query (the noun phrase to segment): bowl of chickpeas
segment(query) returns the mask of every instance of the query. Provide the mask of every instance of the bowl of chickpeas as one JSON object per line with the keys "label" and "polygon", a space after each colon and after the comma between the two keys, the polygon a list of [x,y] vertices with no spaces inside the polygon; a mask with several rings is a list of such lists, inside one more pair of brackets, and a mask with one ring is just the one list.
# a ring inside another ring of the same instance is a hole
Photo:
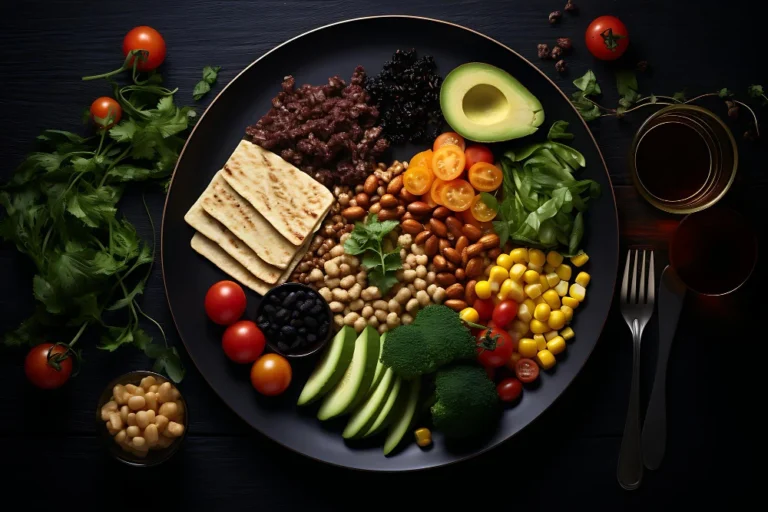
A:
{"label": "bowl of chickpeas", "polygon": [[186,434],[188,423],[187,404],[178,389],[165,377],[155,372],[141,370],[127,373],[113,380],[102,393],[96,413],[98,425],[103,434],[108,450],[116,459],[127,464],[137,466],[155,466],[169,459],[179,448]]}

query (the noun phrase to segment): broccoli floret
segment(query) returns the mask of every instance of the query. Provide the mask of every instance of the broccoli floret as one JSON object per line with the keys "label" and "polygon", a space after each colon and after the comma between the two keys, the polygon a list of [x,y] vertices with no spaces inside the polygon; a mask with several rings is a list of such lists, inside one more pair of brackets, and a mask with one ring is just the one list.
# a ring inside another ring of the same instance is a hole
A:
{"label": "broccoli floret", "polygon": [[482,432],[498,419],[501,409],[500,404],[494,383],[490,380],[482,367],[469,364],[458,364],[438,369],[435,380],[437,402],[432,406],[431,410],[434,426],[450,438],[468,437]]}
{"label": "broccoli floret", "polygon": [[401,326],[389,332],[383,346],[381,360],[384,365],[392,368],[395,373],[404,378],[408,379],[436,371],[436,367],[427,348],[423,330],[412,324]]}

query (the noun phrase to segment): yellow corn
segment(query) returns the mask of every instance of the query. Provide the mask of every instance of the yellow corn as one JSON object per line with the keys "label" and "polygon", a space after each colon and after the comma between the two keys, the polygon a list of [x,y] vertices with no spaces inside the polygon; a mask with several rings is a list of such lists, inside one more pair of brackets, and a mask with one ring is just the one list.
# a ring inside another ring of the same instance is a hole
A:
{"label": "yellow corn", "polygon": [[521,320],[525,322],[529,322],[533,317],[533,309],[529,307],[526,303],[522,303],[519,307],[517,314],[517,317]]}
{"label": "yellow corn", "polygon": [[575,334],[572,328],[568,327],[564,329],[563,329],[561,333],[561,337],[562,336],[564,340],[568,340],[572,339],[575,335]]}
{"label": "yellow corn", "polygon": [[550,287],[554,288],[555,287],[559,284],[561,280],[558,275],[554,272],[550,272],[546,274],[546,276],[547,282],[549,286]]}
{"label": "yellow corn", "polygon": [[525,304],[528,308],[532,316],[534,309],[537,304],[536,304],[533,299],[527,298],[523,301],[522,305],[523,304]]}
{"label": "yellow corn", "polygon": [[584,252],[580,252],[580,253],[570,258],[571,263],[577,267],[581,267],[582,266],[589,260],[589,256]]}
{"label": "yellow corn", "polygon": [[529,249],[529,263],[540,266],[543,266],[546,262],[546,258],[542,250],[536,249]]}
{"label": "yellow corn", "polygon": [[508,270],[511,268],[514,262],[511,256],[507,254],[503,253],[497,257],[496,264]]}
{"label": "yellow corn", "polygon": [[528,263],[528,268],[529,270],[533,270],[539,273],[543,272],[543,266],[537,265],[532,263]]}
{"label": "yellow corn", "polygon": [[546,332],[544,335],[545,340],[548,341],[549,341],[560,334],[558,332],[557,330],[553,330]]}
{"label": "yellow corn", "polygon": [[580,272],[577,276],[575,280],[575,282],[585,288],[587,287],[590,281],[591,277],[589,273],[585,272]]}
{"label": "yellow corn", "polygon": [[530,322],[529,326],[532,333],[537,334],[543,334],[551,329],[546,323],[545,323],[534,318]]}
{"label": "yellow corn", "polygon": [[577,283],[571,285],[569,291],[569,295],[580,302],[585,299],[586,291],[584,287]]}
{"label": "yellow corn", "polygon": [[538,352],[536,356],[536,360],[541,367],[545,370],[552,368],[556,363],[556,359],[550,350],[545,349]]}
{"label": "yellow corn", "polygon": [[566,317],[564,313],[560,310],[552,311],[547,321],[550,328],[556,330],[562,329],[565,325],[566,321]]}
{"label": "yellow corn", "polygon": [[550,306],[545,303],[537,305],[534,311],[534,318],[543,322],[546,322],[549,317],[551,310]]}
{"label": "yellow corn", "polygon": [[519,341],[518,350],[519,354],[523,357],[527,358],[531,358],[535,356],[538,352],[537,343],[534,339],[527,338],[523,338]]}
{"label": "yellow corn", "polygon": [[505,279],[501,284],[498,294],[498,298],[501,300],[506,300],[509,294],[511,289],[514,285],[513,281],[509,279]]}
{"label": "yellow corn", "polygon": [[568,293],[569,282],[566,280],[561,280],[554,288],[557,293],[560,297],[565,297]]}
{"label": "yellow corn", "polygon": [[539,283],[540,281],[538,272],[532,270],[528,270],[523,274],[523,279],[526,283],[530,284]]}
{"label": "yellow corn", "polygon": [[510,359],[508,363],[508,367],[514,369],[514,368],[516,364],[523,356],[518,352],[513,352],[510,357]]}
{"label": "yellow corn", "polygon": [[518,303],[523,302],[524,298],[524,291],[522,285],[518,281],[514,281],[510,279],[504,280],[503,287],[506,294],[504,300],[509,299],[513,300]]}
{"label": "yellow corn", "polygon": [[542,290],[545,291],[549,289],[550,287],[549,285],[545,274],[540,274],[539,279],[539,281],[542,286]]}
{"label": "yellow corn", "polygon": [[488,281],[492,283],[497,283],[499,284],[509,277],[509,273],[507,269],[501,266],[496,265],[491,268],[489,275]]}
{"label": "yellow corn", "polygon": [[432,438],[430,429],[425,428],[418,428],[414,433],[417,445],[421,447],[429,446],[432,442]]}
{"label": "yellow corn", "polygon": [[560,310],[565,316],[566,322],[570,322],[572,320],[574,312],[572,308],[568,306],[564,305],[560,306]]}
{"label": "yellow corn", "polygon": [[536,343],[537,348],[537,352],[546,348],[546,340],[544,335],[540,334],[536,334],[532,337]]}
{"label": "yellow corn", "polygon": [[510,255],[515,263],[523,263],[527,264],[529,260],[529,254],[528,249],[524,248],[517,248],[510,251]]}
{"label": "yellow corn", "polygon": [[564,351],[566,347],[565,339],[561,336],[556,336],[547,342],[547,348],[552,354],[556,355]]}
{"label": "yellow corn", "polygon": [[573,309],[577,308],[579,304],[578,300],[572,297],[562,297],[561,301],[563,305],[567,306]]}
{"label": "yellow corn", "polygon": [[555,271],[556,267],[547,263],[543,268],[544,270],[547,274],[556,272]]}
{"label": "yellow corn", "polygon": [[566,264],[562,264],[555,268],[556,273],[561,280],[570,281],[572,274],[572,270],[570,266]]}
{"label": "yellow corn", "polygon": [[527,265],[520,263],[515,263],[512,267],[509,272],[509,278],[518,281],[520,281],[527,270]]}
{"label": "yellow corn", "polygon": [[473,307],[468,307],[461,310],[460,315],[460,319],[467,322],[475,323],[479,323],[479,314]]}
{"label": "yellow corn", "polygon": [[533,299],[540,296],[542,292],[540,282],[535,284],[529,284],[524,288],[525,294],[529,297]]}
{"label": "yellow corn", "polygon": [[529,326],[528,322],[525,322],[520,319],[516,319],[509,325],[509,331],[515,332],[522,336],[528,334]]}
{"label": "yellow corn", "polygon": [[554,267],[558,266],[562,263],[564,259],[562,255],[555,251],[550,251],[547,255],[546,260],[548,264]]}
{"label": "yellow corn", "polygon": [[552,310],[559,309],[561,305],[560,297],[554,289],[546,290],[542,295],[543,298]]}
{"label": "yellow corn", "polygon": [[490,298],[492,292],[490,284],[488,281],[482,280],[484,281],[478,281],[475,286],[475,293],[479,299],[486,299]]}

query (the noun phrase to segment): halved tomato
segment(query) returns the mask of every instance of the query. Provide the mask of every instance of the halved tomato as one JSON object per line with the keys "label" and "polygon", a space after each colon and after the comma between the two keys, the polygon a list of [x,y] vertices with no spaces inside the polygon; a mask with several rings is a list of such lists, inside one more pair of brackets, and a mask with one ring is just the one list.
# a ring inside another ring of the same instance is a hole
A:
{"label": "halved tomato", "polygon": [[481,222],[476,219],[473,215],[470,208],[468,210],[458,213],[457,217],[461,220],[466,224],[470,224],[475,226],[481,230],[485,234],[493,232],[493,227],[492,222]]}
{"label": "halved tomato", "polygon": [[438,136],[435,141],[433,145],[433,149],[435,152],[441,147],[447,145],[454,145],[460,147],[463,152],[465,148],[465,139],[458,134],[454,132],[447,132]]}
{"label": "halved tomato", "polygon": [[482,199],[481,195],[479,194],[474,197],[469,211],[476,220],[480,222],[488,222],[494,219],[497,215],[497,211],[489,207]]}
{"label": "halved tomato", "polygon": [[404,174],[404,186],[407,191],[415,195],[420,195],[430,191],[431,186],[434,179],[434,175],[430,169],[424,165],[410,165]]}
{"label": "halved tomato", "polygon": [[432,196],[431,191],[426,193],[421,196],[421,201],[422,201],[428,204],[431,208],[435,208],[440,205],[434,200]]}
{"label": "halved tomato", "polygon": [[465,160],[465,156],[463,150],[459,147],[455,145],[444,145],[434,152],[432,162],[432,169],[436,177],[445,181],[449,181],[458,178],[464,172]]}
{"label": "halved tomato", "polygon": [[475,164],[481,162],[494,163],[494,157],[491,151],[487,146],[476,144],[467,147],[465,151],[466,162],[465,169],[468,170]]}
{"label": "halved tomato", "polygon": [[446,183],[441,192],[441,198],[444,206],[455,212],[460,212],[469,209],[474,198],[475,192],[470,183],[461,179],[457,179]]}
{"label": "halved tomato", "polygon": [[439,205],[443,205],[442,198],[442,191],[446,183],[445,181],[438,178],[435,178],[431,186],[430,195],[433,201]]}
{"label": "halved tomato", "polygon": [[422,165],[428,167],[431,171],[433,152],[430,148],[428,150],[421,152],[417,154],[411,159],[409,163],[409,167],[414,166]]}
{"label": "halved tomato", "polygon": [[485,162],[478,162],[471,167],[468,172],[468,177],[470,182],[477,191],[484,192],[489,192],[497,189],[503,183],[503,174],[501,170],[492,164]]}

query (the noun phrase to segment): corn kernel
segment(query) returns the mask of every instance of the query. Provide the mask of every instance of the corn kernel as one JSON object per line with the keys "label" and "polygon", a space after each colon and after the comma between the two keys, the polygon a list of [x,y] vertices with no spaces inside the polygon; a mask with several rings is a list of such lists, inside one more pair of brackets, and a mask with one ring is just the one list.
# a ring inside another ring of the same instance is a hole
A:
{"label": "corn kernel", "polygon": [[580,252],[580,253],[570,258],[572,264],[576,266],[576,267],[580,267],[584,265],[589,260],[589,256],[584,252]]}
{"label": "corn kernel", "polygon": [[576,299],[572,297],[562,297],[561,301],[563,305],[570,307],[571,309],[575,309],[579,306],[579,301]]}
{"label": "corn kernel", "polygon": [[545,370],[551,369],[556,363],[556,360],[552,352],[547,349],[545,349],[538,352],[536,356],[536,360],[541,367]]}
{"label": "corn kernel", "polygon": [[502,253],[497,257],[496,264],[508,270],[513,266],[514,262],[511,256],[505,253]]}
{"label": "corn kernel", "polygon": [[528,249],[524,248],[517,248],[510,251],[510,255],[515,263],[523,263],[527,264],[529,260],[529,254]]}
{"label": "corn kernel", "polygon": [[577,276],[575,280],[575,282],[585,288],[587,287],[590,281],[591,277],[589,273],[584,272],[580,272]]}
{"label": "corn kernel", "polygon": [[565,297],[568,293],[569,282],[566,280],[561,280],[554,288],[560,297]]}
{"label": "corn kernel", "polygon": [[529,284],[524,288],[525,294],[529,297],[533,299],[540,296],[542,292],[540,282],[535,284]]}
{"label": "corn kernel", "polygon": [[539,265],[536,265],[532,263],[528,263],[528,265],[527,265],[529,270],[533,270],[539,273],[542,273],[543,271],[543,267]]}
{"label": "corn kernel", "polygon": [[460,315],[460,319],[467,322],[475,323],[479,323],[479,313],[473,307],[468,307],[461,310]]}
{"label": "corn kernel", "polygon": [[568,327],[564,329],[563,329],[561,333],[561,337],[562,336],[564,340],[568,340],[572,339],[575,335],[575,334],[572,328]]}
{"label": "corn kernel", "polygon": [[529,326],[532,333],[537,334],[543,334],[549,331],[550,327],[545,323],[534,318],[530,322]]}
{"label": "corn kernel", "polygon": [[542,295],[541,295],[533,299],[535,305],[538,306],[539,304],[543,304],[546,303]]}
{"label": "corn kernel", "polygon": [[519,341],[518,350],[519,354],[523,357],[528,358],[532,358],[537,354],[538,350],[536,340],[528,338],[523,338]]}
{"label": "corn kernel", "polygon": [[506,300],[512,288],[515,284],[512,280],[506,279],[501,285],[499,289],[498,296],[501,300]]}
{"label": "corn kernel", "polygon": [[546,262],[550,265],[554,267],[558,266],[562,263],[564,259],[562,255],[555,251],[550,251],[547,255]]}
{"label": "corn kernel", "polygon": [[511,355],[509,360],[507,364],[507,368],[514,369],[518,361],[524,357],[518,352],[513,352]]}
{"label": "corn kernel", "polygon": [[542,295],[543,298],[552,310],[559,309],[561,305],[560,297],[554,289],[546,290]]}
{"label": "corn kernel", "polygon": [[524,273],[523,278],[523,279],[526,283],[531,284],[539,283],[540,281],[538,272],[531,270],[529,270]]}
{"label": "corn kernel", "polygon": [[542,250],[536,249],[529,249],[529,263],[540,266],[543,266],[546,262],[546,258]]}
{"label": "corn kernel", "polygon": [[545,340],[548,341],[549,341],[560,334],[558,332],[557,330],[553,330],[546,332],[544,335]]}
{"label": "corn kernel", "polygon": [[546,277],[549,287],[555,288],[561,281],[558,275],[554,272],[550,272],[546,274]]}
{"label": "corn kernel", "polygon": [[526,298],[522,304],[524,304],[529,308],[531,315],[532,315],[535,308],[536,304],[533,299],[527,298]]}
{"label": "corn kernel", "polygon": [[478,281],[475,286],[475,293],[479,299],[486,299],[490,298],[492,292],[491,291],[490,283],[484,280],[482,281]]}
{"label": "corn kernel", "polygon": [[547,274],[556,272],[555,271],[556,267],[547,263],[544,267],[543,266],[544,270]]}
{"label": "corn kernel", "polygon": [[521,320],[525,322],[529,322],[533,317],[533,309],[529,308],[529,307],[526,303],[522,303],[519,307],[517,314],[517,317]]}
{"label": "corn kernel", "polygon": [[536,343],[537,348],[537,352],[546,348],[546,340],[543,334],[536,334],[532,337]]}
{"label": "corn kernel", "polygon": [[551,312],[549,316],[547,321],[548,325],[551,329],[557,330],[562,329],[565,325],[566,321],[566,317],[564,313],[560,310],[556,310]]}
{"label": "corn kernel", "polygon": [[566,264],[561,264],[560,266],[556,267],[555,271],[558,276],[561,280],[570,281],[572,274],[572,270],[570,266]]}
{"label": "corn kernel", "polygon": [[542,290],[545,291],[549,289],[550,287],[548,283],[548,281],[545,274],[540,274],[539,279],[539,281],[542,286]]}
{"label": "corn kernel", "polygon": [[584,300],[586,292],[585,288],[581,284],[575,283],[571,285],[569,291],[569,295],[580,302]]}
{"label": "corn kernel", "polygon": [[418,428],[414,433],[417,445],[421,447],[429,446],[432,442],[432,438],[430,429],[425,428]]}
{"label": "corn kernel", "polygon": [[520,281],[527,270],[527,266],[521,263],[517,263],[512,266],[509,272],[509,278],[518,281]]}
{"label": "corn kernel", "polygon": [[508,292],[505,299],[510,299],[514,301],[520,303],[525,299],[524,292],[522,285],[519,282],[508,279],[504,282],[506,285],[505,291]]}
{"label": "corn kernel", "polygon": [[514,319],[509,327],[509,331],[517,333],[521,335],[521,336],[527,334],[529,329],[529,324],[519,319]]}
{"label": "corn kernel", "polygon": [[568,306],[564,305],[560,306],[560,311],[565,315],[566,321],[566,322],[570,322],[572,320],[574,312],[572,308]]}
{"label": "corn kernel", "polygon": [[556,355],[563,352],[566,347],[565,339],[561,336],[557,336],[547,342],[547,348],[552,354]]}
{"label": "corn kernel", "polygon": [[549,305],[545,303],[536,306],[534,313],[534,318],[543,322],[546,322],[550,315],[551,309]]}
{"label": "corn kernel", "polygon": [[509,277],[508,270],[501,266],[496,265],[491,268],[489,275],[488,281],[492,283],[499,283],[499,284]]}

